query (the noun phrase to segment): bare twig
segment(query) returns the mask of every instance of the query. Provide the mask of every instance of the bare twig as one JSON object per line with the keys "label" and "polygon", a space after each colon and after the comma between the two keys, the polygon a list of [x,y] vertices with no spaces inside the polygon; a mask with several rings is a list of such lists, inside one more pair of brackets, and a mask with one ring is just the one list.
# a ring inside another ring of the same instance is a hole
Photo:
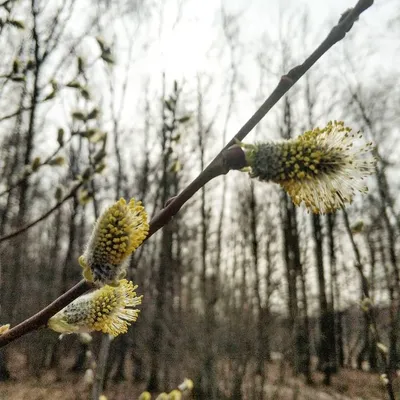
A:
{"label": "bare twig", "polygon": [[17,325],[4,334],[0,336],[0,347],[4,346],[11,342],[28,333],[39,328],[45,324],[51,316],[73,301],[75,299],[92,288],[91,284],[86,281],[82,280],[65,293],[59,297],[53,302],[33,316]]}
{"label": "bare twig", "polygon": [[31,109],[31,107],[21,107],[17,110],[9,114],[5,115],[1,117],[0,118],[0,122],[1,122],[8,119],[12,118],[22,113],[23,112],[32,110]]}
{"label": "bare twig", "polygon": [[7,194],[15,188],[19,186],[23,181],[29,177],[40,168],[44,166],[49,164],[65,145],[66,144],[72,139],[72,135],[68,140],[68,141],[64,143],[64,145],[59,145],[57,149],[42,162],[40,163],[35,171],[31,171],[27,174],[22,177],[15,182],[11,184],[8,188],[1,192],[0,193],[0,197],[1,197]]}
{"label": "bare twig", "polygon": [[[320,45],[303,63],[290,70],[286,75],[282,76],[277,86],[268,98],[214,159],[197,178],[184,189],[180,194],[168,201],[164,209],[157,213],[151,221],[149,233],[147,239],[169,222],[170,220],[191,197],[208,182],[219,175],[226,174],[231,169],[239,168],[244,154],[239,152],[240,148],[229,149],[238,140],[243,140],[247,135],[288,91],[313,65],[320,58],[335,44],[344,38],[360,15],[373,4],[373,0],[359,0],[354,8],[346,12]],[[58,299],[41,311],[0,336],[0,348],[22,336],[46,324],[47,320],[66,305],[91,288],[85,281],[81,281]]]}
{"label": "bare twig", "polygon": [[361,281],[362,291],[364,298],[363,300],[367,300],[368,302],[366,306],[362,308],[367,318],[367,320],[373,334],[374,344],[377,348],[382,362],[385,367],[386,381],[385,386],[390,400],[395,400],[394,390],[393,387],[392,372],[386,355],[379,346],[382,342],[378,330],[375,314],[374,306],[371,301],[368,280],[364,273],[360,252],[353,235],[350,225],[349,219],[346,210],[343,210],[343,213],[345,225],[356,259],[355,266],[360,275]]}
{"label": "bare twig", "polygon": [[55,211],[59,208],[68,200],[74,196],[78,190],[83,184],[85,182],[81,181],[74,186],[65,197],[58,202],[51,208],[46,212],[36,219],[15,231],[0,237],[0,243],[4,241],[8,240],[21,234],[25,232],[40,222],[46,219]]}

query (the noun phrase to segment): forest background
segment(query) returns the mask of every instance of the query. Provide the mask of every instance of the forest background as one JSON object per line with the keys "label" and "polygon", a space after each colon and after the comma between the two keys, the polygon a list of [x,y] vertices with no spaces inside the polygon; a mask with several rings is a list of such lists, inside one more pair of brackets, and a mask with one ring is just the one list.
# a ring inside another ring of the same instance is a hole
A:
{"label": "forest background", "polygon": [[[370,296],[377,318],[377,326],[393,375],[400,367],[399,319],[400,269],[398,236],[400,231],[398,166],[399,126],[400,4],[396,1],[380,0],[364,13],[347,37],[325,55],[250,134],[247,141],[288,139],[331,120],[343,120],[375,143],[378,162],[375,174],[369,180],[369,195],[357,197],[351,207],[328,216],[316,216],[294,206],[278,186],[252,181],[242,172],[232,172],[204,187],[164,229],[134,253],[129,274],[144,297],[140,317],[128,333],[112,341],[105,374],[106,392],[110,398],[134,398],[147,387],[155,392],[174,389],[186,376],[194,380],[198,398],[260,399],[301,396],[337,395],[382,399],[386,390],[378,378],[383,369],[368,318],[363,314],[361,268],[368,280]],[[141,199],[151,216],[198,174],[271,91],[282,74],[303,60],[315,48],[350,4],[346,1],[221,2],[184,0],[146,1],[107,0],[63,1],[19,0],[0,3],[0,38],[2,53],[0,71],[0,323],[14,325],[32,315],[81,279],[78,257],[82,254],[94,222],[104,208],[120,197]],[[90,344],[73,335],[59,339],[55,332],[39,330],[0,351],[0,398],[17,398],[16,389],[35,398],[52,398],[51,390],[71,390],[70,398],[87,398],[89,391],[85,376],[100,348],[100,334]],[[7,236],[51,210],[47,218],[12,238]]]}

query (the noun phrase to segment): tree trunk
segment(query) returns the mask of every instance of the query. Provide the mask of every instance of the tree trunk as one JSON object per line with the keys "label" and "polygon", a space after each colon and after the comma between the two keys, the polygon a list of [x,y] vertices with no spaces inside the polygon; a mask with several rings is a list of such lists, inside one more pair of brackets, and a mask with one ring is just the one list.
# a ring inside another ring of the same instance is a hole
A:
{"label": "tree trunk", "polygon": [[335,362],[334,345],[335,338],[334,335],[334,315],[333,311],[328,304],[326,292],[326,284],[323,257],[322,231],[320,217],[320,216],[314,214],[312,217],[313,232],[315,247],[315,257],[317,270],[319,294],[320,320],[320,339],[318,348],[319,360],[319,368],[324,374],[324,384],[330,385],[332,374],[336,372],[337,367]]}

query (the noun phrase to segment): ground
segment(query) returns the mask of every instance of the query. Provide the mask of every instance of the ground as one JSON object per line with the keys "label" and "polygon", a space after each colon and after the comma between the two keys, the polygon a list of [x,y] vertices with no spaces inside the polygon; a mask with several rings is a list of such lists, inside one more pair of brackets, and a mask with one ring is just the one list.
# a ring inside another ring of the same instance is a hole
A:
{"label": "ground", "polygon": [[[377,400],[387,399],[387,397],[379,375],[355,370],[345,369],[333,377],[331,386],[327,387],[322,384],[322,375],[315,373],[313,377],[315,382],[312,386],[306,385],[301,378],[296,378],[292,376],[288,368],[283,368],[277,363],[267,365],[268,381],[264,388],[266,399],[289,400]],[[23,358],[16,355],[10,368],[13,379],[5,383],[0,383],[0,400],[59,400],[85,400],[90,399],[90,390],[83,380],[83,374],[78,374],[63,372],[57,380],[57,371],[51,370],[42,373],[39,378],[28,377]],[[116,384],[111,384],[105,393],[108,400],[134,400],[138,398],[139,394],[144,388],[127,381]],[[400,400],[400,381],[396,378],[396,390],[399,394]]]}

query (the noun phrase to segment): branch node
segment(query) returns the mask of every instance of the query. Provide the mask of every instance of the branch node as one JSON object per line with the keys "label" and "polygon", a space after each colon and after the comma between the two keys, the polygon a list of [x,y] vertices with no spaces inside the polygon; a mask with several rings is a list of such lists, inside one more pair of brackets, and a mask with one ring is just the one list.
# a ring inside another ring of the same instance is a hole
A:
{"label": "branch node", "polygon": [[226,171],[225,173],[229,172],[229,170],[240,170],[248,165],[246,159],[245,154],[240,145],[233,145],[222,153],[223,161]]}

